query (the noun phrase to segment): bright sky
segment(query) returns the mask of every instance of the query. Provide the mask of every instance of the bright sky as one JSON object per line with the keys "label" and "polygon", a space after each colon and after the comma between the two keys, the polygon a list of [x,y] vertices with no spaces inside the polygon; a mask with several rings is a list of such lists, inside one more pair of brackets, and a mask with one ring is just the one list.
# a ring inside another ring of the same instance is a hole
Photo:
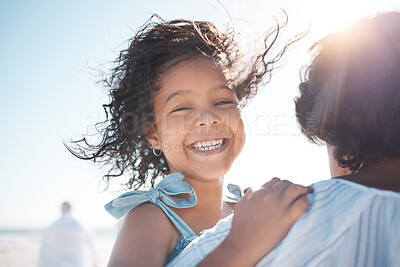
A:
{"label": "bright sky", "polygon": [[[99,228],[111,227],[117,222],[103,210],[103,205],[121,193],[118,184],[109,191],[101,193],[102,186],[98,184],[104,171],[90,163],[76,159],[64,147],[60,138],[78,137],[103,117],[102,104],[108,101],[106,92],[96,84],[97,78],[91,69],[113,60],[118,51],[125,47],[125,40],[155,12],[165,19],[182,18],[213,21],[221,30],[230,20],[217,0],[183,1],[32,1],[8,0],[0,2],[0,61],[1,89],[0,162],[0,228],[20,228],[45,227],[58,217],[60,203],[66,200],[72,201],[75,215],[88,226]],[[346,0],[326,1],[316,0],[294,1],[267,1],[263,0],[241,1],[221,1],[230,14],[244,49],[251,49],[251,44],[273,25],[273,14],[281,21],[285,18],[279,8],[285,9],[289,16],[289,24],[282,36],[282,41],[303,29],[311,22],[311,31],[307,37],[290,50],[280,69],[274,73],[273,80],[244,110],[243,116],[247,127],[247,141],[243,151],[231,170],[226,176],[226,180],[245,186],[258,186],[275,176],[303,184],[330,178],[325,148],[312,145],[301,136],[295,122],[293,99],[296,95],[299,81],[299,68],[309,60],[307,49],[317,39],[359,17],[390,9],[400,8],[398,1],[352,1]]]}

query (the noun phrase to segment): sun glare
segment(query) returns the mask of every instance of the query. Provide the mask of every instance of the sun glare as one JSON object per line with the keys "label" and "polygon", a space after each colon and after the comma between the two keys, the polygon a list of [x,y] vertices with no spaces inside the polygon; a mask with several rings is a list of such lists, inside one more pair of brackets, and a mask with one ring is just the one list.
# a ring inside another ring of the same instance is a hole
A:
{"label": "sun glare", "polygon": [[306,1],[301,1],[300,8],[300,13],[303,19],[311,22],[311,34],[318,39],[330,32],[336,31],[348,25],[361,17],[370,16],[383,11],[394,9],[396,4],[395,1],[348,0],[323,1],[319,0],[310,0]]}

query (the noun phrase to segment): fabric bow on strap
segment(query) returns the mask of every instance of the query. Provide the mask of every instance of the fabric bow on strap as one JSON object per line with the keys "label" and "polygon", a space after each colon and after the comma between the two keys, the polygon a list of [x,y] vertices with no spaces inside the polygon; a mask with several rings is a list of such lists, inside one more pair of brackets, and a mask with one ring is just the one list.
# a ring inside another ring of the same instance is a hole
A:
{"label": "fabric bow on strap", "polygon": [[227,191],[229,192],[225,192],[224,196],[224,200],[227,202],[237,202],[242,198],[243,194],[241,187],[235,184],[228,184],[227,187]]}
{"label": "fabric bow on strap", "polygon": [[[194,207],[197,203],[197,198],[193,188],[186,182],[182,181],[183,175],[178,171],[167,176],[162,180],[159,183],[155,188],[147,191],[142,191],[140,190],[127,192],[105,205],[105,210],[114,217],[118,219],[126,215],[131,210],[142,203],[149,202],[156,204],[158,206],[163,206],[163,204],[177,208],[185,208]],[[171,197],[180,194],[190,194],[190,198],[177,198]]]}

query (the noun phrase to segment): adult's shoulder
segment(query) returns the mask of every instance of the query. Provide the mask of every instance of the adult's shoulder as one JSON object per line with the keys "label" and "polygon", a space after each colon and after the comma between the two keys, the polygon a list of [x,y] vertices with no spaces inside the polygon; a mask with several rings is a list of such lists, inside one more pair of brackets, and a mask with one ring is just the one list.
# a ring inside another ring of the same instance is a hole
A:
{"label": "adult's shoulder", "polygon": [[350,223],[354,220],[354,216],[349,216],[349,214],[355,215],[368,208],[372,200],[376,195],[374,191],[363,190],[363,188],[353,183],[339,179],[328,179],[312,184],[314,191],[313,193],[308,195],[309,202],[309,206],[305,213],[299,219],[296,224],[301,223],[303,220],[310,221],[314,224],[322,223],[325,221],[330,224],[338,221],[342,225],[345,223]]}
{"label": "adult's shoulder", "polygon": [[314,190],[314,194],[309,195],[310,204],[312,204],[309,209],[311,210],[315,209],[314,204],[334,206],[335,205],[339,206],[347,203],[347,208],[350,204],[354,204],[357,202],[348,202],[353,200],[358,199],[357,203],[361,202],[367,205],[374,199],[379,198],[389,198],[400,199],[400,193],[370,187],[346,180],[337,178],[333,178],[331,179],[325,180],[312,184]]}
{"label": "adult's shoulder", "polygon": [[[372,244],[372,248],[385,238],[391,245],[393,240],[398,240],[398,236],[394,236],[387,228],[400,233],[399,222],[400,218],[400,194],[368,187],[341,179],[331,179],[313,184],[314,192],[308,196],[310,204],[307,210],[295,223],[283,241],[260,262],[261,266],[288,266],[324,266],[326,262],[336,263],[331,266],[347,266],[359,258],[390,257],[378,249],[373,253],[367,254],[369,250],[365,248],[366,244]],[[354,266],[366,266],[358,264]]]}

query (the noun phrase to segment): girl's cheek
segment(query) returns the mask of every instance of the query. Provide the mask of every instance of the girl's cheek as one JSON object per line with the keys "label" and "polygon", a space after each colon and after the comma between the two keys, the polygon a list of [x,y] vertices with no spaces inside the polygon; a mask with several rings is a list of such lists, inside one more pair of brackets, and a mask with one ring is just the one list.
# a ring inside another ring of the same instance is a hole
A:
{"label": "girl's cheek", "polygon": [[172,130],[176,134],[180,133],[184,133],[185,131],[190,130],[191,126],[193,126],[194,116],[190,115],[181,115],[177,116],[171,116],[166,120],[167,122],[167,129],[171,132]]}
{"label": "girl's cheek", "polygon": [[244,124],[241,115],[241,113],[237,111],[235,112],[231,113],[229,122],[230,124],[230,128],[237,134],[244,134]]}
{"label": "girl's cheek", "polygon": [[244,124],[241,118],[240,118],[237,123],[237,126],[236,133],[243,136],[244,139],[246,134],[245,133]]}
{"label": "girl's cheek", "polygon": [[165,117],[160,124],[160,130],[163,135],[174,135],[178,133],[179,129],[179,121],[176,120],[176,118],[173,118]]}

